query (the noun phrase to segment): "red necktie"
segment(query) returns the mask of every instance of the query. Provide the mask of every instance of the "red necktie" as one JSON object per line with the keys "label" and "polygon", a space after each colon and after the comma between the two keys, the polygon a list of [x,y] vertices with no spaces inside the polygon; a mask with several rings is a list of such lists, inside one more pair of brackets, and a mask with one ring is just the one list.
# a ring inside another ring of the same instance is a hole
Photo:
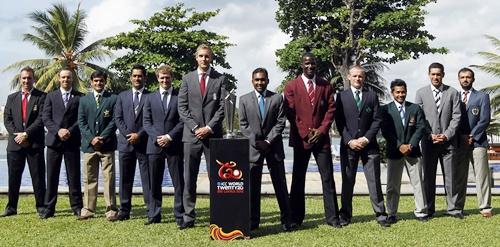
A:
{"label": "red necktie", "polygon": [[308,94],[310,101],[311,105],[314,105],[314,97],[315,99],[314,86],[312,80],[309,80],[307,84],[308,84]]}
{"label": "red necktie", "polygon": [[466,106],[467,102],[467,97],[469,92],[468,91],[464,91],[463,94],[463,102]]}
{"label": "red necktie", "polygon": [[29,92],[23,92],[23,96],[24,96],[22,99],[22,119],[23,123],[26,123],[27,119],[27,110],[28,98]]}
{"label": "red necktie", "polygon": [[202,97],[205,95],[206,86],[206,82],[205,77],[206,73],[202,73],[201,76],[200,85],[200,89]]}

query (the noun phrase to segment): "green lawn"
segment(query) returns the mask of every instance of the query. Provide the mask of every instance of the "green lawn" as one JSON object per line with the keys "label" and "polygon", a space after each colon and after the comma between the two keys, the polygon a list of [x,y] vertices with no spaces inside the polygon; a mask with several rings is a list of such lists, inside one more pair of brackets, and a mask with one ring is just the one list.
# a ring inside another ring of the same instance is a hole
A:
{"label": "green lawn", "polygon": [[[495,209],[493,218],[484,219],[477,213],[475,196],[468,196],[466,207],[466,218],[462,220],[442,216],[443,211],[439,211],[437,217],[426,223],[416,221],[413,216],[413,197],[402,197],[400,208],[400,221],[391,227],[383,230],[374,220],[368,196],[356,196],[354,200],[354,213],[353,224],[341,229],[334,229],[324,223],[322,197],[308,197],[306,204],[306,219],[300,230],[286,234],[280,230],[278,206],[274,197],[263,197],[262,207],[263,207],[261,228],[255,232],[251,240],[238,240],[228,244],[232,246],[369,246],[377,245],[384,246],[500,246],[500,211]],[[168,196],[164,201],[164,218],[162,224],[147,226],[142,225],[146,219],[141,197],[134,197],[134,205],[131,220],[124,222],[107,222],[103,216],[103,200],[101,195],[98,202],[98,217],[85,221],[77,221],[69,209],[67,196],[60,196],[55,217],[48,220],[40,220],[35,212],[33,196],[21,196],[19,204],[18,215],[0,219],[0,246],[173,246],[225,246],[225,243],[210,240],[208,233],[209,212],[207,196],[200,197],[197,204],[199,217],[195,228],[182,231],[178,230],[172,218],[172,197]],[[437,205],[439,210],[445,209],[444,197],[439,195]],[[6,195],[0,195],[0,206],[2,210],[7,200]],[[500,205],[500,198],[494,195],[492,205]]]}

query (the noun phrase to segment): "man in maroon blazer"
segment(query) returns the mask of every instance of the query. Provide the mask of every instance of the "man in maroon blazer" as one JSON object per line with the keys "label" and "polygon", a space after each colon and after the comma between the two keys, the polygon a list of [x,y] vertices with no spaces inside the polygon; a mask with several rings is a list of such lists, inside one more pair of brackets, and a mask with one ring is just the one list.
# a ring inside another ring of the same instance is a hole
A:
{"label": "man in maroon blazer", "polygon": [[294,154],[292,182],[290,198],[292,221],[300,226],[304,220],[305,212],[305,200],[304,195],[305,179],[307,168],[311,154],[315,157],[321,177],[326,223],[334,227],[340,227],[338,209],[333,172],[332,159],[329,132],[334,117],[335,105],[333,94],[333,89],[329,83],[316,75],[316,59],[314,55],[310,53],[306,53],[302,56],[301,65],[303,73],[295,79],[288,82],[284,89],[286,114],[290,124],[290,130],[289,145],[294,149]]}

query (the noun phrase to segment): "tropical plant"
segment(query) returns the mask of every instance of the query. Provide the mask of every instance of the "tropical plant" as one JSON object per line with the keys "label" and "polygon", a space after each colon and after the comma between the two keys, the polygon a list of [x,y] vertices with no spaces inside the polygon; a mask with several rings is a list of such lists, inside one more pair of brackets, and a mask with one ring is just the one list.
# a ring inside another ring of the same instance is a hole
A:
{"label": "tropical plant", "polygon": [[[90,73],[97,69],[107,71],[106,69],[93,62],[102,62],[111,57],[112,53],[101,46],[102,40],[97,40],[85,47],[85,37],[88,32],[85,22],[86,15],[79,5],[74,13],[70,13],[63,4],[53,4],[50,8],[45,11],[35,11],[29,14],[29,18],[35,23],[32,27],[33,32],[24,34],[22,40],[31,42],[45,53],[49,57],[45,58],[30,59],[17,62],[5,68],[4,71],[11,70],[18,70],[23,67],[28,66],[32,67],[35,71],[36,82],[35,87],[48,92],[58,87],[58,73],[62,68],[71,70],[75,79],[74,82],[74,87],[79,90],[85,90],[89,77]],[[11,80],[11,87],[14,88],[18,87],[18,74]]]}

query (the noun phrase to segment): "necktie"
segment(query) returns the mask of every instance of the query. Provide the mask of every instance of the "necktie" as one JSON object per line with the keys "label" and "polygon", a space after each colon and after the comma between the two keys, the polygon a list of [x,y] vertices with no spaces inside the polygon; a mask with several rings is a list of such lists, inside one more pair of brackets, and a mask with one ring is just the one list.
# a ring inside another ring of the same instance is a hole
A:
{"label": "necktie", "polygon": [[399,111],[401,119],[403,126],[405,126],[405,112],[403,106],[399,106]]}
{"label": "necktie", "polygon": [[163,96],[162,103],[165,114],[167,113],[168,107],[168,91],[163,91]]}
{"label": "necktie", "polygon": [[261,94],[259,94],[259,99],[258,101],[260,116],[263,121],[265,114],[265,105],[264,96]]}
{"label": "necktie", "polygon": [[465,105],[467,104],[468,98],[467,98],[469,91],[464,91],[463,94],[463,99],[462,100]]}
{"label": "necktie", "polygon": [[22,105],[22,119],[23,123],[26,123],[27,119],[27,108],[29,92],[23,92]]}
{"label": "necktie", "polygon": [[314,90],[314,86],[312,80],[310,80],[307,82],[308,86],[308,94],[310,101],[311,105],[314,105],[315,94]]}
{"label": "necktie", "polygon": [[100,106],[101,100],[101,96],[102,95],[98,94],[96,96],[96,103],[98,109]]}
{"label": "necktie", "polygon": [[361,105],[360,91],[358,90],[356,90],[355,93],[355,100],[357,108],[360,109]]}
{"label": "necktie", "polygon": [[440,90],[436,89],[433,90],[435,94],[434,96],[437,109],[437,110],[439,113],[441,109],[440,108],[441,92]]}
{"label": "necktie", "polygon": [[206,73],[202,73],[201,75],[200,84],[200,89],[202,97],[205,95],[206,86],[206,82],[205,77]]}
{"label": "necktie", "polygon": [[137,115],[139,106],[139,96],[140,92],[138,91],[136,91],[134,95],[133,101],[134,113],[136,115]]}
{"label": "necktie", "polygon": [[66,108],[69,100],[69,93],[67,92],[65,92],[63,98],[64,107]]}

